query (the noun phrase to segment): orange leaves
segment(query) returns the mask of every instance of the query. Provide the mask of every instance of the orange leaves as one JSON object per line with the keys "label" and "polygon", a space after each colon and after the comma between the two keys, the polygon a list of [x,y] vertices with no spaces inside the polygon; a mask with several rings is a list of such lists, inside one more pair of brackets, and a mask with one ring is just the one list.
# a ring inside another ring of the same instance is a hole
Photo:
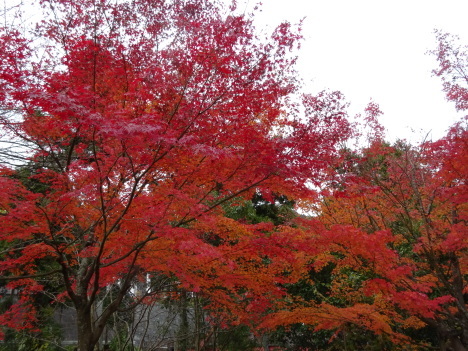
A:
{"label": "orange leaves", "polygon": [[389,318],[385,315],[385,311],[380,309],[374,305],[358,303],[350,307],[339,308],[329,304],[324,303],[311,307],[305,307],[296,309],[292,311],[284,311],[276,313],[267,321],[262,325],[266,327],[273,325],[287,325],[297,323],[302,323],[315,326],[315,330],[327,329],[338,330],[345,326],[346,324],[351,323],[361,326],[378,334],[386,334],[392,336],[399,335],[391,329]]}
{"label": "orange leaves", "polygon": [[369,234],[364,232],[357,228],[350,226],[333,225],[329,230],[325,230],[320,233],[320,237],[316,241],[324,251],[318,257],[319,266],[323,266],[323,260],[326,256],[339,267],[346,267],[354,269],[370,270],[380,275],[385,276],[392,274],[400,275],[402,277],[412,271],[398,269],[398,257],[395,251],[388,247],[393,243],[394,239],[389,230],[380,231]]}
{"label": "orange leaves", "polygon": [[383,333],[392,335],[393,331],[389,325],[389,320],[384,313],[374,306],[366,304],[356,304],[353,306],[345,308],[340,308],[329,305],[324,305],[320,306],[323,311],[318,316],[320,321],[316,328],[317,330],[324,329],[334,329],[338,328],[346,323],[353,323],[362,326],[367,329],[371,330],[378,334]]}
{"label": "orange leaves", "polygon": [[[351,160],[347,164],[339,165],[339,173],[331,189],[326,189],[319,219],[325,226],[311,225],[309,230],[314,231],[320,252],[312,266],[317,272],[332,263],[331,290],[327,300],[332,298],[347,306],[338,312],[322,305],[313,307],[317,326],[325,328],[339,328],[339,324],[332,321],[319,322],[327,313],[336,314],[342,318],[369,329],[389,332],[389,327],[418,328],[429,325],[444,329],[436,323],[441,320],[453,327],[465,321],[463,307],[466,302],[462,296],[466,291],[467,253],[466,208],[464,198],[466,194],[466,132],[460,125],[456,125],[445,139],[432,143],[426,143],[418,148],[398,143],[391,147],[375,139],[369,148],[343,158]],[[366,311],[366,323],[357,318],[359,309]],[[300,321],[301,314],[298,308],[291,317]],[[382,327],[373,328],[372,324],[365,324],[371,320]],[[383,314],[385,321],[371,311]]]}
{"label": "orange leaves", "polygon": [[232,219],[221,216],[204,216],[198,221],[194,224],[194,228],[202,233],[206,236],[211,237],[215,240],[217,238],[223,242],[233,242],[240,239],[245,239],[252,236],[253,234],[249,227],[238,222]]}

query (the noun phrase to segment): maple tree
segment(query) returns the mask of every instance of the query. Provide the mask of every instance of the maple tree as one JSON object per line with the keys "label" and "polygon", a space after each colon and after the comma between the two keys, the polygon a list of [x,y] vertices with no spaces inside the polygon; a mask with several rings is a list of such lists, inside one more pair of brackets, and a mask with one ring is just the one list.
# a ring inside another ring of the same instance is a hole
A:
{"label": "maple tree", "polygon": [[[323,198],[316,210],[317,218],[299,220],[296,230],[302,230],[312,244],[302,246],[310,256],[310,275],[300,283],[305,292],[299,291],[296,301],[289,308],[277,313],[263,324],[267,327],[300,323],[311,326],[316,330],[336,330],[332,340],[344,336],[355,328],[372,331],[381,337],[379,348],[387,348],[389,340],[396,348],[430,348],[432,343],[438,343],[440,350],[466,350],[468,346],[468,243],[467,218],[468,134],[464,119],[452,126],[444,138],[414,146],[401,141],[391,145],[384,141],[383,130],[376,119],[381,111],[372,102],[366,110],[366,121],[373,130],[367,137],[369,146],[356,150],[343,149],[341,161],[331,169],[329,183],[322,193]],[[435,52],[440,67],[433,73],[442,78],[444,91],[449,101],[454,102],[458,110],[468,109],[467,48],[456,46],[453,36],[437,32],[438,48]],[[432,338],[417,332],[424,328],[431,334]],[[366,341],[360,348],[374,347]]]}
{"label": "maple tree", "polygon": [[[146,289],[126,308],[141,304],[168,292],[173,284],[208,296],[210,309],[226,322],[245,323],[261,316],[285,294],[278,284],[296,278],[296,273],[285,276],[284,271],[300,272],[302,257],[291,233],[269,233],[274,225],[241,223],[225,216],[222,205],[260,191],[267,197],[274,193],[298,198],[311,194],[305,185],[310,178],[318,181],[340,142],[351,132],[338,93],[322,93],[317,97],[305,96],[305,116],[284,113],[290,95],[298,90],[293,52],[301,38],[287,22],[280,25],[266,42],[256,37],[250,16],[236,14],[234,4],[229,9],[216,1],[197,0],[150,1],[44,0],[34,4],[43,11],[39,22],[15,26],[16,16],[0,28],[0,93],[2,141],[19,146],[2,153],[0,208],[0,239],[4,243],[0,271],[7,288],[17,290],[20,298],[0,318],[0,325],[13,329],[37,328],[31,295],[43,293],[42,279],[60,280],[63,290],[48,291],[55,301],[70,300],[77,312],[79,351],[93,350],[111,316],[117,312],[139,281]],[[97,316],[93,306],[105,296],[107,300]],[[18,162],[22,161],[28,171],[19,175]],[[112,288],[112,298],[105,293]]]}
{"label": "maple tree", "polygon": [[[309,237],[310,244],[302,248],[310,254],[311,275],[303,280],[311,290],[299,295],[295,303],[266,322],[265,326],[302,323],[314,326],[315,331],[333,329],[337,338],[354,325],[382,336],[380,348],[390,341],[395,345],[402,344],[408,347],[412,343],[420,346],[436,340],[418,340],[417,331],[422,328],[429,329],[436,336],[442,350],[466,350],[468,339],[467,299],[468,293],[468,245],[466,223],[468,217],[466,178],[468,174],[467,131],[461,124],[456,124],[446,137],[438,141],[424,143],[417,148],[401,142],[392,146],[381,141],[375,141],[360,152],[346,153],[330,186],[326,190],[316,219],[303,219],[297,224]],[[326,280],[320,275],[326,271]]]}

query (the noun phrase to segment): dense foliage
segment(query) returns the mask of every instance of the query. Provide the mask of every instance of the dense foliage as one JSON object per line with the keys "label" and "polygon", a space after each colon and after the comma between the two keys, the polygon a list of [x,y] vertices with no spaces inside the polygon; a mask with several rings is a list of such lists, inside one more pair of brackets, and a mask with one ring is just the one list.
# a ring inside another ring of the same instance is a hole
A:
{"label": "dense foliage", "polygon": [[[6,343],[32,348],[62,348],[50,308],[63,304],[72,307],[76,313],[78,350],[91,351],[108,342],[116,350],[157,347],[155,314],[175,317],[158,331],[173,335],[178,349],[244,349],[276,342],[284,348],[382,350],[438,347],[442,350],[465,350],[468,346],[467,275],[467,131],[462,122],[452,127],[444,139],[415,146],[402,142],[386,143],[377,118],[381,112],[376,104],[369,104],[364,121],[371,129],[366,147],[349,148],[345,142],[357,135],[347,117],[347,103],[338,91],[303,96],[302,105],[292,102],[301,85],[294,70],[295,52],[300,40],[299,30],[287,23],[280,24],[269,38],[257,38],[251,17],[214,0],[135,0],[131,1],[89,0],[44,0],[33,2],[43,13],[36,23],[21,22],[21,6],[10,8],[0,29],[0,136],[2,141],[0,176],[0,283],[3,293],[0,321]],[[446,94],[462,110],[467,108],[466,49],[456,48],[448,35],[439,34],[437,56]],[[293,209],[299,204],[315,211],[312,217]],[[37,338],[24,337],[24,331]]]}

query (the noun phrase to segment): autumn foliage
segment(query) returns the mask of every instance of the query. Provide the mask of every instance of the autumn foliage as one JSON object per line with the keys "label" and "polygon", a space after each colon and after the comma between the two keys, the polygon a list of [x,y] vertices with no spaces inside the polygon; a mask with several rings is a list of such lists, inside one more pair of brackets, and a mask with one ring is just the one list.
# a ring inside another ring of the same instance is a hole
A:
{"label": "autumn foliage", "polygon": [[[133,1],[43,0],[34,4],[43,11],[36,24],[16,26],[21,14],[13,7],[0,31],[0,137],[6,146],[0,154],[0,228],[2,285],[18,297],[0,317],[0,325],[6,329],[37,330],[35,295],[46,294],[52,303],[71,302],[77,313],[79,351],[93,351],[113,314],[125,309],[170,298],[182,290],[203,296],[206,313],[220,326],[245,325],[268,328],[299,323],[336,331],[335,338],[351,324],[384,336],[395,343],[411,343],[404,330],[429,326],[437,331],[442,344],[465,348],[468,342],[466,206],[467,136],[462,124],[454,126],[445,138],[413,147],[404,143],[386,144],[377,118],[381,110],[372,102],[366,111],[368,124],[374,129],[367,148],[351,151],[344,143],[354,134],[346,112],[347,104],[339,91],[302,96],[301,107],[294,96],[301,86],[294,70],[295,52],[301,39],[298,29],[288,23],[280,24],[269,38],[258,38],[250,16],[212,0],[137,0]],[[299,216],[267,223],[232,216],[233,208],[240,208],[255,195],[273,206],[278,198],[314,203],[317,214],[314,219]],[[308,299],[291,294],[291,286],[305,280],[314,287],[313,275],[329,269],[331,281],[327,292]],[[444,89],[461,110],[465,108],[464,89],[447,81]],[[450,75],[455,66],[445,59],[452,56],[445,45],[440,51],[441,76]],[[93,311],[98,301],[103,309],[98,315]],[[309,189],[324,189],[320,195]]]}
{"label": "autumn foliage", "polygon": [[349,155],[344,171],[322,202],[320,221],[311,223],[310,230],[316,233],[320,252],[311,265],[312,270],[319,271],[326,266],[333,266],[330,292],[320,303],[282,315],[322,328],[344,329],[351,323],[387,336],[394,342],[408,344],[407,331],[430,327],[438,336],[441,346],[455,348],[465,344],[467,325],[466,303],[468,258],[466,188],[463,178],[467,173],[466,164],[467,137],[464,128],[456,125],[446,138],[434,143],[425,143],[418,149],[404,144],[388,145],[375,142],[360,155]]}
{"label": "autumn foliage", "polygon": [[[234,199],[249,198],[257,191],[290,195],[307,194],[306,181],[322,171],[336,150],[335,145],[346,138],[350,130],[342,112],[320,115],[320,108],[308,111],[306,118],[285,114],[288,98],[298,87],[294,71],[294,51],[301,37],[287,22],[280,25],[266,42],[255,37],[251,19],[213,1],[81,1],[53,0],[38,2],[43,14],[40,21],[23,32],[14,28],[15,15],[1,31],[0,69],[2,137],[8,142],[21,144],[20,149],[27,154],[27,171],[20,174],[7,164],[19,161],[17,154],[5,152],[5,165],[1,170],[1,239],[6,245],[0,268],[9,289],[18,289],[21,297],[0,320],[2,325],[12,327],[11,316],[15,308],[30,309],[18,322],[17,328],[27,328],[35,324],[30,297],[42,289],[39,277],[60,279],[62,290],[55,293],[54,299],[70,299],[77,312],[80,350],[92,350],[111,315],[116,312],[134,284],[154,276],[174,277],[178,285],[195,292],[202,291],[210,300],[211,309],[227,316],[229,322],[240,323],[256,318],[281,300],[285,292],[277,285],[290,279],[283,274],[297,264],[295,251],[287,249],[294,239],[280,234],[268,234],[273,228],[239,223],[225,217],[223,206],[231,206]],[[92,307],[110,285],[118,291],[97,318],[92,315]],[[168,288],[148,286],[143,296],[156,296]]]}
{"label": "autumn foliage", "polygon": [[[330,341],[339,338],[352,340],[356,326],[360,332],[371,331],[379,337],[376,347],[384,349],[389,345],[429,349],[435,342],[443,350],[466,350],[468,343],[468,315],[467,311],[468,281],[468,233],[466,224],[468,213],[468,191],[466,182],[468,174],[468,135],[463,120],[453,126],[444,138],[437,141],[426,141],[415,147],[401,140],[392,145],[384,141],[378,124],[372,128],[377,132],[368,136],[368,146],[356,150],[344,149],[341,160],[331,170],[328,186],[324,187],[322,200],[316,209],[317,217],[312,220],[302,220],[300,225],[311,237],[312,245],[309,277],[303,283],[311,287],[307,298],[298,293],[298,302],[266,321],[266,326],[302,323],[312,326],[316,332],[322,329],[336,330]],[[436,52],[441,68],[434,73],[442,77],[448,100],[453,101],[460,110],[466,109],[466,52],[452,46],[451,36],[438,34],[439,48]],[[367,121],[373,124],[378,123],[374,117],[379,111],[373,107]],[[353,344],[355,348],[373,349],[367,338],[367,343]]]}

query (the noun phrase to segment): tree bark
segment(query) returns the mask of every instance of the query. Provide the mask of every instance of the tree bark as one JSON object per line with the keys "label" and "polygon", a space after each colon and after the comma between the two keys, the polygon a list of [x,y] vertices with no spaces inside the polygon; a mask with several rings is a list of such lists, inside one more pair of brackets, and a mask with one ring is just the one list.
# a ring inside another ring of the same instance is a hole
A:
{"label": "tree bark", "polygon": [[76,307],[77,315],[78,349],[78,351],[93,351],[96,343],[93,333],[92,324],[92,319],[91,310],[88,306]]}

